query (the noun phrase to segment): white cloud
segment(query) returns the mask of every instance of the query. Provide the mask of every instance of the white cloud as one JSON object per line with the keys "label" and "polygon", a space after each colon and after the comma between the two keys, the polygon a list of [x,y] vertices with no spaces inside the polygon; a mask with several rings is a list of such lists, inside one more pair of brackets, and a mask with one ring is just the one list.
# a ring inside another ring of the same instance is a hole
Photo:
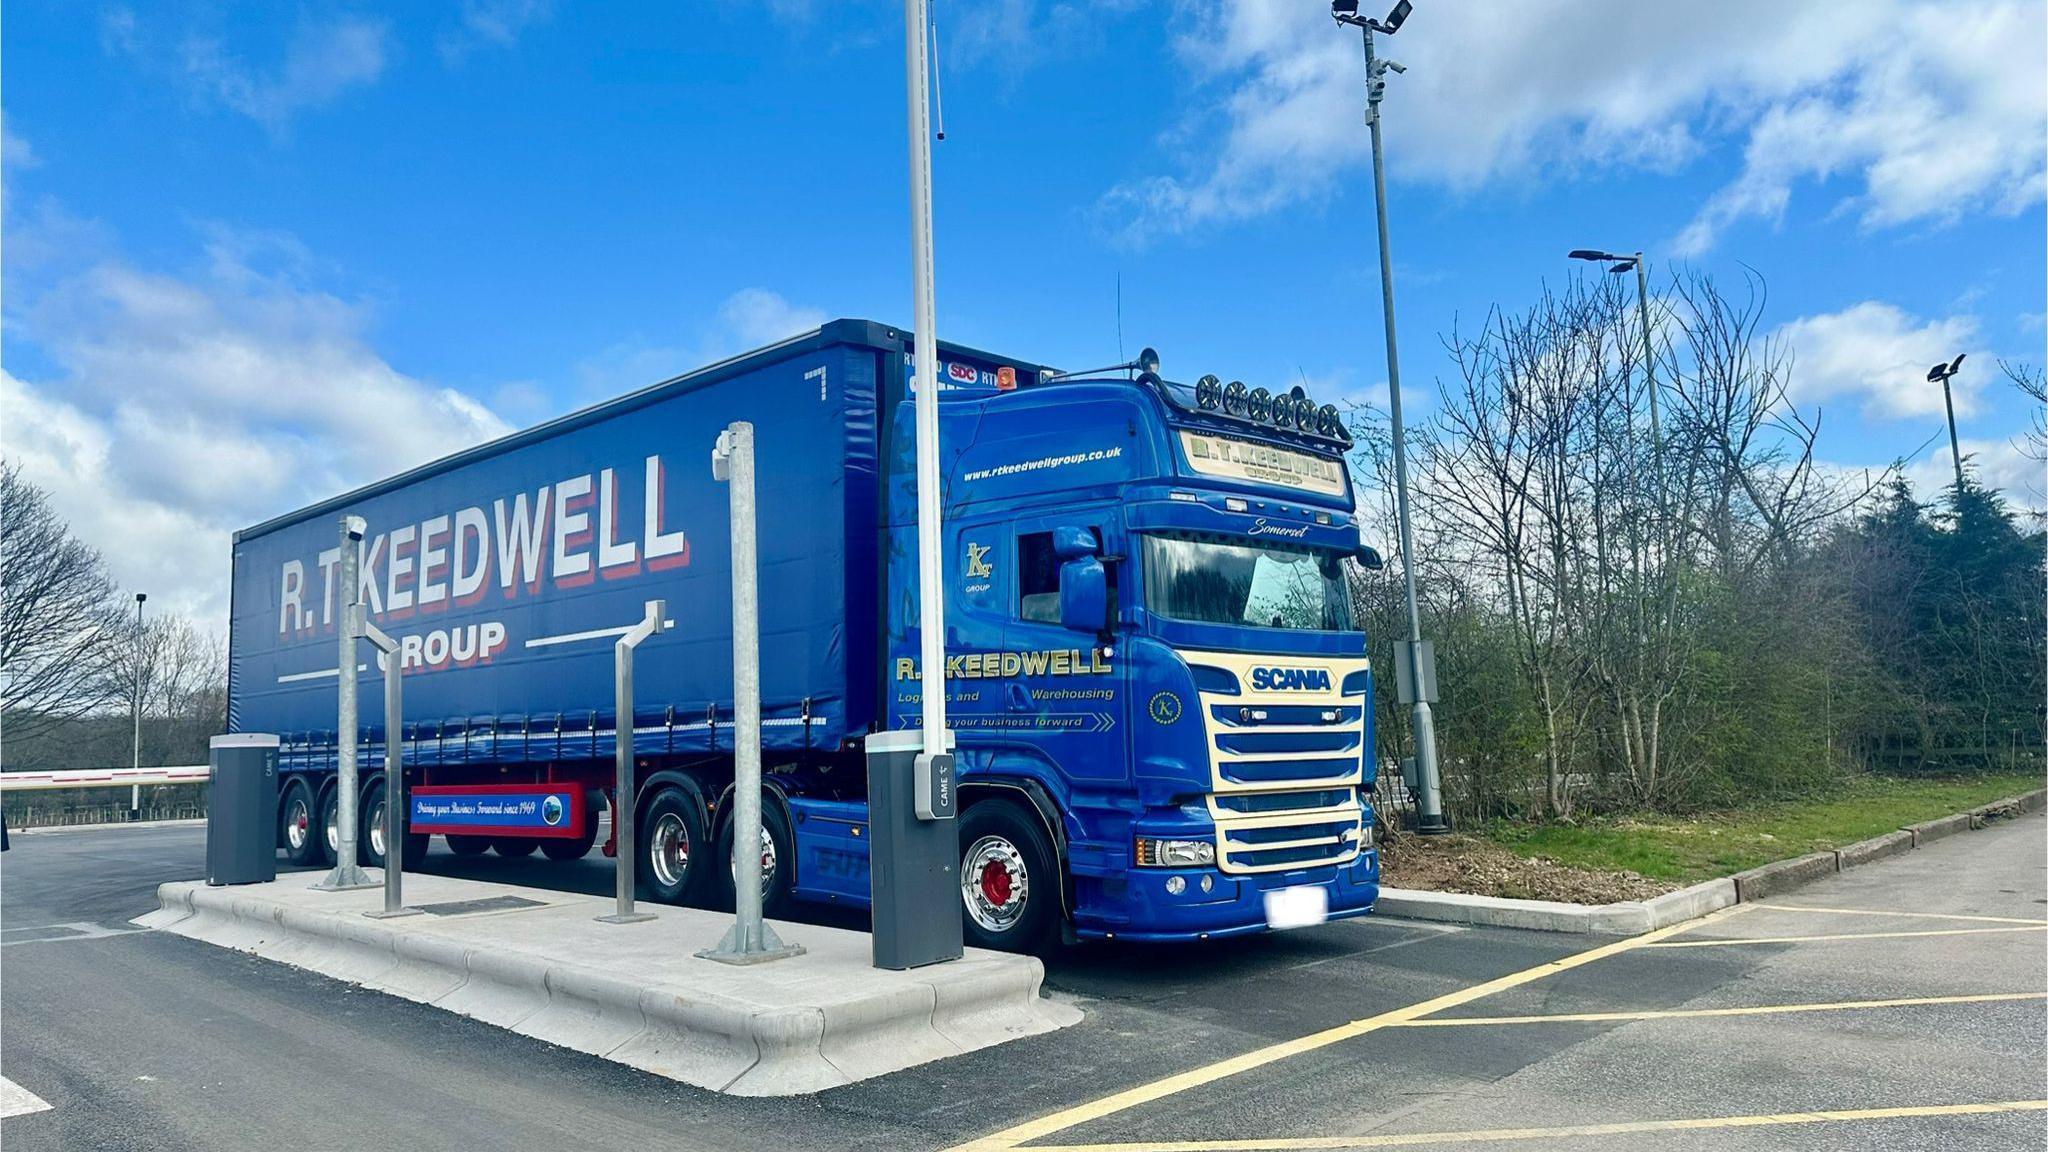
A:
{"label": "white cloud", "polygon": [[[2048,494],[2044,494],[2044,462],[2029,457],[2010,439],[1982,440],[1965,438],[1960,441],[1966,469],[1973,481],[2001,492],[2010,504],[2024,511],[2040,512],[2048,508]],[[1939,447],[1927,456],[1908,463],[1903,471],[1919,501],[1936,502],[1954,483],[1954,467],[1946,436],[1939,438]]]}
{"label": "white cloud", "polygon": [[486,48],[507,49],[513,47],[527,28],[546,21],[553,16],[553,0],[462,0],[455,27],[443,33],[438,43],[443,60],[452,65],[460,65],[472,51]]}
{"label": "white cloud", "polygon": [[827,317],[818,309],[791,305],[784,297],[770,290],[754,287],[739,290],[722,303],[718,311],[718,318],[723,331],[745,348],[767,345],[818,327]]}
{"label": "white cloud", "polygon": [[[1942,389],[1926,379],[1929,366],[1972,349],[1979,333],[1976,318],[1964,315],[1924,321],[1886,302],[1865,301],[1836,312],[1805,317],[1783,324],[1775,333],[1795,354],[1788,393],[1795,404],[1811,407],[1839,396],[1860,399],[1865,415],[1887,419],[1945,418]],[[1953,379],[1957,416],[1962,419],[1978,410],[1978,388],[1966,372]]]}
{"label": "white cloud", "polygon": [[[1899,0],[1787,5],[1768,0],[1733,0],[1712,4],[1644,4],[1629,0],[1532,0],[1489,6],[1481,19],[1469,7],[1423,9],[1380,49],[1412,67],[1390,78],[1385,110],[1392,174],[1461,189],[1610,167],[1673,172],[1722,139],[1748,137],[1742,174],[1706,206],[1683,240],[1696,251],[1729,221],[1781,212],[1796,181],[1854,175],[1864,186],[1853,207],[1871,227],[1949,218],[1972,209],[2014,211],[2040,199],[2044,168],[2040,5],[2021,0],[1986,0],[1938,7]],[[1098,208],[1108,227],[1134,242],[1258,215],[1317,196],[1365,162],[1362,59],[1357,35],[1334,26],[1320,5],[1290,0],[1239,0],[1219,7],[1184,5],[1176,51],[1205,93],[1187,122],[1166,137],[1180,171],[1126,182],[1107,192]]]}
{"label": "white cloud", "polygon": [[102,44],[107,51],[133,58],[146,67],[176,74],[199,102],[216,104],[249,116],[274,134],[282,135],[298,113],[331,103],[349,90],[373,84],[381,77],[394,51],[386,22],[346,15],[324,21],[302,20],[287,39],[281,61],[268,68],[257,67],[229,49],[217,36],[192,31],[170,41],[143,27],[132,10],[116,8],[104,14],[101,24]]}
{"label": "white cloud", "polygon": [[365,310],[280,272],[246,264],[238,255],[294,248],[282,237],[249,239],[220,233],[211,249],[212,266],[188,277],[152,272],[112,258],[61,275],[9,320],[16,340],[30,343],[54,367],[39,379],[0,373],[6,424],[0,431],[0,452],[20,461],[82,538],[102,549],[121,584],[149,591],[155,601],[224,625],[231,531],[508,431],[505,423],[471,396],[409,377],[385,362],[367,343]]}

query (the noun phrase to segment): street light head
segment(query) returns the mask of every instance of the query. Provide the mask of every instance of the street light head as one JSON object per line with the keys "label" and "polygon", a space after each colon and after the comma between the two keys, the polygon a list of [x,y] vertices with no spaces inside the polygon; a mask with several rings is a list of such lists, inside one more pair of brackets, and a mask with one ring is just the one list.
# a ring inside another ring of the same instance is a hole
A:
{"label": "street light head", "polygon": [[1411,0],[1399,0],[1384,21],[1374,21],[1374,30],[1390,35],[1398,31],[1413,10]]}
{"label": "street light head", "polygon": [[1616,259],[1613,255],[1600,250],[1584,249],[1574,249],[1567,254],[1569,259],[1589,261],[1606,261]]}
{"label": "street light head", "polygon": [[1333,18],[1343,20],[1347,17],[1355,17],[1359,7],[1358,0],[1332,0],[1331,11]]}
{"label": "street light head", "polygon": [[138,605],[146,601],[147,593],[137,592],[134,596],[135,601]]}
{"label": "street light head", "polygon": [[1615,262],[1608,270],[1611,275],[1623,275],[1635,269],[1637,263],[1632,259],[1623,259]]}
{"label": "street light head", "polygon": [[1952,376],[1958,372],[1966,354],[1959,354],[1947,368],[1947,375]]}
{"label": "street light head", "polygon": [[1948,364],[1938,362],[1928,370],[1927,377],[1928,382],[1939,383],[1944,382],[1952,374],[1952,370]]}

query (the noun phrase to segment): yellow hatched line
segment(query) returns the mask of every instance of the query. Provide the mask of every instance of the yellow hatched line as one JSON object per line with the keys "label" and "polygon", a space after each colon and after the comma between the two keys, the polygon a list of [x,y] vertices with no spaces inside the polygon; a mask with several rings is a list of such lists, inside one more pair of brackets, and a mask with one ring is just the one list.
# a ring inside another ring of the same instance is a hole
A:
{"label": "yellow hatched line", "polygon": [[1782,905],[1767,903],[1754,903],[1749,906],[1762,910],[1837,915],[1939,919],[2023,925],[2048,926],[2048,920],[1979,915],[1920,912],[1893,910],[1874,910]]}
{"label": "yellow hatched line", "polygon": [[1255,1050],[1040,1117],[947,1150],[951,1152],[1004,1152],[1021,1144],[1282,1060],[1459,1006],[1747,912],[1756,905],[1737,904],[1692,921],[1601,946],[1428,1000]]}
{"label": "yellow hatched line", "polygon": [[1470,1017],[1421,1019],[1392,1026],[1404,1028],[1423,1028],[1581,1022],[1604,1022],[1773,1015],[1777,1014],[2003,1002],[2048,999],[2048,992],[1981,994],[1931,997],[1700,1009],[1627,1011],[1498,1017]]}
{"label": "yellow hatched line", "polygon": [[1677,948],[1695,948],[1777,943],[1801,943],[1851,940],[1954,936],[1961,935],[2048,931],[2048,924],[1971,928],[1754,937],[1659,942],[1645,947],[1662,949]]}
{"label": "yellow hatched line", "polygon": [[1034,1146],[1030,1152],[1312,1152],[1324,1150],[1391,1148],[1470,1143],[1555,1140],[1562,1138],[1767,1127],[1895,1119],[1990,1115],[2048,1110],[2048,1099],[1983,1103],[1800,1112],[1506,1129],[1489,1129],[1401,1134],[1202,1141],[1158,1141]]}

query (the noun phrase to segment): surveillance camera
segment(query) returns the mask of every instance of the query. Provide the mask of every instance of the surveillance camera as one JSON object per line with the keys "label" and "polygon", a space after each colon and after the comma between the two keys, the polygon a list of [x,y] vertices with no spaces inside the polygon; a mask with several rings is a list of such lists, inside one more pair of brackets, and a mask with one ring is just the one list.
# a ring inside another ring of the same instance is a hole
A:
{"label": "surveillance camera", "polygon": [[1405,66],[1394,60],[1390,59],[1384,59],[1383,66],[1387,69],[1398,74],[1406,72]]}

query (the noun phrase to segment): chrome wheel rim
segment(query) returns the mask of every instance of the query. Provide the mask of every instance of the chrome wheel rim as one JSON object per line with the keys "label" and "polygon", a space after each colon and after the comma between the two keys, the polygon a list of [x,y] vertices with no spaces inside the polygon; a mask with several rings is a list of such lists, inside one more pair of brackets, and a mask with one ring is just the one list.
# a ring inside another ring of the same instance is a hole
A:
{"label": "chrome wheel rim", "polygon": [[386,851],[384,827],[385,805],[381,799],[372,805],[368,813],[369,827],[367,838],[370,850],[374,857],[381,859]]}
{"label": "chrome wheel rim", "polygon": [[687,828],[680,816],[674,813],[663,813],[655,822],[649,833],[648,849],[650,869],[658,883],[665,887],[675,888],[681,885],[688,872],[691,849]]}
{"label": "chrome wheel rim", "polygon": [[[772,836],[764,825],[761,834],[761,888],[764,898],[771,890],[779,857]],[[737,871],[736,860],[729,860],[728,865],[732,880],[737,888]]]}
{"label": "chrome wheel rim", "polygon": [[324,832],[329,854],[338,856],[340,844],[337,810],[329,813],[329,818],[324,827]]}
{"label": "chrome wheel rim", "polygon": [[294,855],[303,851],[310,838],[310,813],[306,802],[303,798],[294,800],[287,810],[285,826],[285,834],[287,846]]}
{"label": "chrome wheel rim", "polygon": [[963,902],[970,917],[984,930],[993,933],[1003,933],[1014,929],[1021,920],[1028,905],[1030,878],[1020,851],[1004,836],[988,835],[977,839],[963,856],[960,879]]}

